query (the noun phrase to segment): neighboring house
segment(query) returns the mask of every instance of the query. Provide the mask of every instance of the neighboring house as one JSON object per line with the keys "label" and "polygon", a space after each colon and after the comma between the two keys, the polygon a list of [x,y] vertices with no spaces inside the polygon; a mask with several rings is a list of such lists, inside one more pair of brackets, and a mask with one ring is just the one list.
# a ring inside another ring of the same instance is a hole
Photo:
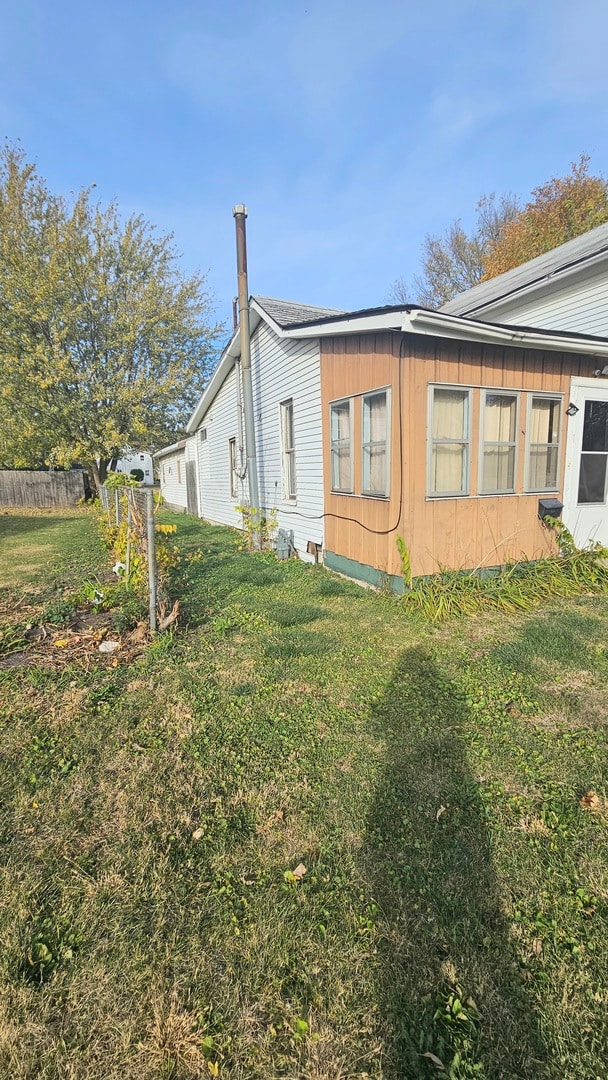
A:
{"label": "neighboring house", "polygon": [[504,327],[409,307],[366,310],[307,324],[306,332],[320,337],[324,447],[325,564],[341,572],[377,584],[387,581],[395,590],[404,588],[397,538],[404,538],[414,576],[436,573],[441,567],[471,569],[499,565],[518,558],[537,558],[555,550],[555,534],[542,523],[540,500],[564,502],[563,519],[581,545],[595,539],[608,544],[608,378],[608,339],[575,334]]}
{"label": "neighboring house", "polygon": [[167,507],[172,510],[188,512],[196,515],[198,511],[197,479],[196,470],[196,450],[194,440],[185,439],[162,449],[154,455],[159,473],[161,494]]}
{"label": "neighboring house", "polygon": [[[277,527],[292,535],[294,550],[305,560],[317,559],[323,544],[323,485],[320,358],[319,339],[305,330],[308,323],[336,313],[335,309],[321,308],[262,297],[250,298],[251,355],[258,478],[262,514],[275,520]],[[240,357],[240,329],[236,330],[223,352],[218,365],[187,426],[194,437],[198,469],[199,515],[207,520],[240,528],[243,523],[240,508],[248,504]],[[295,323],[299,330],[289,333]]]}
{"label": "neighboring house", "polygon": [[147,452],[138,452],[129,447],[124,447],[121,458],[113,459],[108,463],[108,470],[112,470],[118,473],[123,473],[128,475],[141,473],[141,482],[146,485],[153,485],[154,481],[154,472],[152,455]]}
{"label": "neighboring house", "polygon": [[608,224],[604,224],[548,252],[490,280],[486,281],[459,295],[442,307],[442,311],[449,314],[462,315],[485,321],[574,331],[598,335],[608,335]]}

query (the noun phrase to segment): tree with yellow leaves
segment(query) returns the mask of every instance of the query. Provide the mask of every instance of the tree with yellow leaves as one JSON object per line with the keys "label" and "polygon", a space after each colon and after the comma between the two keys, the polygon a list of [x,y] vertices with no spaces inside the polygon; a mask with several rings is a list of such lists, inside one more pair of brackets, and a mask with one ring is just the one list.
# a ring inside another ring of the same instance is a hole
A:
{"label": "tree with yellow leaves", "polygon": [[43,463],[66,468],[76,460],[86,466],[99,486],[98,460],[107,461],[128,445],[151,450],[173,439],[184,424],[204,386],[216,358],[219,327],[212,323],[212,304],[201,275],[183,276],[170,235],[160,235],[139,215],[122,220],[115,202],[104,208],[93,201],[91,188],[70,199],[52,193],[20,150],[7,146],[0,153],[0,466],[25,467]]}

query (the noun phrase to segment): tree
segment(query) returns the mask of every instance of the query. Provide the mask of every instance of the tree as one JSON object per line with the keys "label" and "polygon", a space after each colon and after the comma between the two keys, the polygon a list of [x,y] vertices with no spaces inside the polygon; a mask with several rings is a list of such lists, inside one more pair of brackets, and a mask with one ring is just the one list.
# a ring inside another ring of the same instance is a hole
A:
{"label": "tree", "polygon": [[[414,301],[428,308],[439,308],[454,296],[478,283],[482,278],[486,258],[489,251],[496,243],[504,228],[519,211],[517,199],[509,193],[498,198],[493,194],[481,197],[477,205],[477,223],[474,231],[469,237],[463,228],[460,220],[454,221],[442,235],[427,235],[423,243],[422,274],[414,277]],[[392,298],[398,303],[414,302],[403,279],[399,279],[393,285]]]}
{"label": "tree", "polygon": [[84,190],[70,200],[52,193],[20,150],[6,146],[0,154],[0,464],[18,467],[46,464],[67,467],[77,460],[90,470],[98,487],[101,479],[96,461],[105,462],[128,445],[152,450],[173,439],[191,413],[215,360],[220,327],[211,323],[212,306],[202,275],[182,276],[171,235],[160,235],[139,215],[122,220],[115,202],[104,208],[92,200],[92,189]]}
{"label": "tree", "polygon": [[485,255],[483,267],[483,279],[490,279],[556,247],[608,221],[608,182],[601,176],[590,176],[588,171],[590,159],[588,155],[581,155],[579,161],[572,163],[570,173],[561,178],[553,178],[532,191],[532,198],[515,218],[507,222]]}

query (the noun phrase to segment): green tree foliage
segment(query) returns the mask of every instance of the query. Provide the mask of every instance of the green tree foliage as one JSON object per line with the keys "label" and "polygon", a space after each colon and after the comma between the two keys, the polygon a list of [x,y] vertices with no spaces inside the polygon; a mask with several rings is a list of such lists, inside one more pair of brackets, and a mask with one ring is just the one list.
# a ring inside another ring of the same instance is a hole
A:
{"label": "green tree foliage", "polygon": [[417,303],[430,308],[440,307],[454,296],[477,284],[482,278],[486,257],[507,224],[515,218],[519,211],[517,199],[511,194],[504,195],[497,199],[495,194],[484,196],[478,201],[476,227],[470,236],[466,233],[459,219],[453,222],[442,235],[426,235],[422,251],[422,272],[414,278],[411,292],[402,278],[394,283],[391,297],[397,303]]}
{"label": "green tree foliage", "polygon": [[212,324],[212,305],[202,276],[183,277],[171,236],[158,234],[140,215],[122,221],[115,202],[104,208],[93,201],[90,188],[69,199],[53,194],[21,151],[7,146],[0,154],[0,464],[19,468],[45,462],[58,467],[81,461],[99,482],[96,460],[106,461],[127,445],[151,450],[171,440],[183,426],[205,384],[216,357],[216,346],[221,327]]}
{"label": "green tree foliage", "polygon": [[572,163],[570,173],[564,177],[555,177],[532,191],[532,198],[515,218],[507,223],[485,256],[483,268],[483,279],[490,279],[556,247],[608,221],[608,182],[601,176],[589,176],[589,156],[581,155],[580,161]]}
{"label": "green tree foliage", "polygon": [[552,249],[608,220],[608,181],[601,176],[589,176],[589,157],[582,154],[580,160],[572,164],[570,172],[564,177],[552,179],[532,191],[532,199],[522,208],[513,194],[483,196],[477,205],[477,225],[469,236],[458,219],[439,235],[427,235],[423,244],[421,274],[414,277],[411,292],[402,278],[394,283],[391,297],[398,303],[414,302],[430,308],[438,308],[460,293]]}

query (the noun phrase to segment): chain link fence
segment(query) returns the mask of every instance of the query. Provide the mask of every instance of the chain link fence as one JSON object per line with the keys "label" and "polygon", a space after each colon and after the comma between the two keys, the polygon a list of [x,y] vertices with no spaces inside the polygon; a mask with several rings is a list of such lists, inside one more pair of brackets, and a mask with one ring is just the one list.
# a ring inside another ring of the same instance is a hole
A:
{"label": "chain link fence", "polygon": [[108,515],[108,522],[120,527],[126,520],[126,535],[125,578],[129,582],[132,566],[132,560],[135,555],[145,564],[147,573],[149,619],[150,631],[155,632],[157,628],[157,606],[159,587],[158,567],[156,557],[156,548],[154,506],[154,492],[149,489],[123,487],[111,490],[103,486],[100,493],[101,505]]}

